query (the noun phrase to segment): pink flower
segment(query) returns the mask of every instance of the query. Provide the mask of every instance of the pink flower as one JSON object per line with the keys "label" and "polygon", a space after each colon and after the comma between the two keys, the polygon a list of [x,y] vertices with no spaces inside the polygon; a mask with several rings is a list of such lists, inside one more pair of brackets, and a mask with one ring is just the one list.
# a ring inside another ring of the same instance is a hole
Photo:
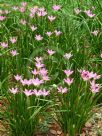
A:
{"label": "pink flower", "polygon": [[38,69],[41,68],[45,67],[43,66],[45,65],[39,62],[36,62],[35,65]]}
{"label": "pink flower", "polygon": [[52,32],[46,32],[46,35],[50,37],[52,34]]}
{"label": "pink flower", "polygon": [[51,57],[54,53],[55,55],[55,51],[51,50],[50,51],[48,48],[47,52]]}
{"label": "pink flower", "polygon": [[100,75],[95,74],[97,73],[89,72],[90,79],[91,78],[93,78],[95,80],[100,78],[102,76]]}
{"label": "pink flower", "polygon": [[33,79],[32,78],[32,83],[34,86],[38,86],[42,84],[43,84],[43,80],[40,80],[37,78]]}
{"label": "pink flower", "polygon": [[83,70],[81,70],[79,71],[83,80],[86,81],[90,79],[89,71]]}
{"label": "pink flower", "polygon": [[43,69],[40,69],[39,73],[43,76],[47,74],[48,72],[45,68],[41,68]]}
{"label": "pink flower", "polygon": [[37,96],[41,96],[42,95],[42,91],[40,89],[39,91],[35,89],[33,90],[33,94],[35,94]]}
{"label": "pink flower", "polygon": [[99,92],[100,87],[101,88],[100,84],[96,84],[94,79],[93,81],[89,83],[91,84],[90,88],[93,93],[95,93]]}
{"label": "pink flower", "polygon": [[32,72],[33,75],[38,75],[39,73],[40,72],[36,69],[35,68]]}
{"label": "pink flower", "polygon": [[25,7],[26,5],[27,7],[27,3],[25,2],[21,2],[21,6]]}
{"label": "pink flower", "polygon": [[17,74],[18,75],[14,75],[15,80],[19,81],[23,78],[21,76]]}
{"label": "pink flower", "polygon": [[40,41],[44,38],[40,35],[36,35],[35,38],[37,41]]}
{"label": "pink flower", "polygon": [[41,62],[42,61],[42,57],[36,57],[35,60],[37,62]]}
{"label": "pink flower", "polygon": [[17,39],[16,37],[11,37],[10,40],[12,44],[16,43]]}
{"label": "pink flower", "polygon": [[24,94],[27,96],[31,96],[33,94],[32,90],[29,90],[25,89]]}
{"label": "pink flower", "polygon": [[12,50],[11,52],[10,50],[11,55],[14,56],[18,55],[17,51],[16,50]]}
{"label": "pink flower", "polygon": [[54,33],[55,31],[56,36],[62,35],[60,34],[63,32],[55,30]]}
{"label": "pink flower", "polygon": [[57,11],[61,9],[61,6],[59,5],[53,5],[53,8],[52,6],[53,10]]}
{"label": "pink flower", "polygon": [[101,59],[102,57],[102,52],[100,55]]}
{"label": "pink flower", "polygon": [[97,36],[99,32],[99,30],[95,30],[92,32],[90,33],[93,34],[95,36]]}
{"label": "pink flower", "polygon": [[27,21],[26,23],[26,20],[21,19],[20,22],[22,25],[26,25]]}
{"label": "pink flower", "polygon": [[37,14],[39,16],[46,16],[47,14],[47,12],[45,11],[38,11]]}
{"label": "pink flower", "polygon": [[61,94],[66,93],[67,93],[68,89],[66,87],[64,88],[61,86],[57,88],[59,93],[63,93]]}
{"label": "pink flower", "polygon": [[64,72],[67,76],[68,77],[74,72],[70,70],[64,70]]}
{"label": "pink flower", "polygon": [[18,89],[16,88],[12,88],[8,90],[13,94],[14,94],[18,93]]}
{"label": "pink flower", "polygon": [[47,75],[43,75],[42,78],[42,80],[47,81],[49,81],[50,80],[48,76]]}
{"label": "pink flower", "polygon": [[34,8],[30,8],[30,12],[33,14],[35,14],[38,8],[36,7],[32,7]]}
{"label": "pink flower", "polygon": [[44,89],[42,91],[42,96],[48,96],[50,92]]}
{"label": "pink flower", "polygon": [[73,79],[69,78],[65,79],[64,78],[64,82],[68,84],[69,86],[73,83]]}
{"label": "pink flower", "polygon": [[1,44],[0,44],[2,47],[3,48],[7,48],[8,46],[9,45],[5,42],[1,42]]}
{"label": "pink flower", "polygon": [[16,6],[12,7],[12,9],[16,11],[17,9],[18,11],[18,7]]}
{"label": "pink flower", "polygon": [[55,20],[57,18],[55,17],[51,15],[52,16],[48,16],[48,18],[51,22]]}
{"label": "pink flower", "polygon": [[0,14],[0,21],[2,21],[6,19],[6,17],[5,16],[1,16]]}
{"label": "pink flower", "polygon": [[96,15],[91,12],[93,11],[87,10],[83,11],[87,14],[86,15],[90,17],[91,18],[95,16]]}
{"label": "pink flower", "polygon": [[68,59],[69,60],[73,55],[70,53],[66,53],[65,55],[64,53],[64,58]]}
{"label": "pink flower", "polygon": [[19,10],[21,13],[24,13],[26,9],[24,8],[26,7],[20,7]]}
{"label": "pink flower", "polygon": [[29,27],[32,29],[30,30],[34,31],[38,28],[33,25]]}
{"label": "pink flower", "polygon": [[81,12],[81,10],[77,8],[75,8],[74,11],[77,15]]}

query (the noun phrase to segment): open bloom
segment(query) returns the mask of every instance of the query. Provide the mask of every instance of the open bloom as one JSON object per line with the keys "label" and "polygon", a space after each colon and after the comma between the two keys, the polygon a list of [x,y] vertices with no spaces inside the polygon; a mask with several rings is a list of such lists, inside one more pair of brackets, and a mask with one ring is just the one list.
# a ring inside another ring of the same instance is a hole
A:
{"label": "open bloom", "polygon": [[37,78],[33,79],[32,78],[32,83],[34,86],[38,86],[42,84],[43,84],[43,80],[41,80]]}
{"label": "open bloom", "polygon": [[54,30],[56,31],[54,31],[56,36],[62,35],[60,34],[63,32],[60,31]]}
{"label": "open bloom", "polygon": [[0,21],[2,21],[6,19],[6,17],[5,16],[1,16],[0,14]]}
{"label": "open bloom", "polygon": [[23,78],[21,76],[17,74],[18,75],[14,75],[14,77],[16,81],[19,81]]}
{"label": "open bloom", "polygon": [[30,30],[34,31],[38,28],[33,25],[29,27],[32,29]]}
{"label": "open bloom", "polygon": [[73,55],[70,53],[66,53],[62,56],[65,56],[63,57],[69,60]]}
{"label": "open bloom", "polygon": [[68,84],[69,86],[73,83],[73,79],[69,78],[65,78],[67,79],[64,79],[64,82]]}
{"label": "open bloom", "polygon": [[44,38],[40,35],[36,35],[35,38],[37,41],[40,41]]}
{"label": "open bloom", "polygon": [[10,40],[12,44],[16,43],[17,39],[16,37],[11,37]]}
{"label": "open bloom", "polygon": [[18,92],[18,88],[12,88],[8,90],[13,94],[16,94]]}
{"label": "open bloom", "polygon": [[20,22],[22,25],[26,25],[27,21],[26,23],[26,20],[21,19]]}
{"label": "open bloom", "polygon": [[52,16],[48,16],[49,21],[51,22],[55,20],[56,18],[57,17],[50,15]]}
{"label": "open bloom", "polygon": [[29,90],[25,89],[24,94],[27,96],[29,96],[33,94],[32,90]]}
{"label": "open bloom", "polygon": [[75,8],[74,11],[77,15],[82,11],[78,8]]}
{"label": "open bloom", "polygon": [[8,43],[4,42],[0,42],[2,43],[0,44],[2,48],[7,48],[8,47]]}
{"label": "open bloom", "polygon": [[50,37],[52,34],[52,32],[46,32],[46,35]]}
{"label": "open bloom", "polygon": [[18,55],[17,51],[15,50],[11,50],[10,52],[12,56],[14,56]]}
{"label": "open bloom", "polygon": [[86,15],[90,17],[91,18],[95,16],[96,15],[91,12],[93,11],[87,10],[83,11],[87,14]]}
{"label": "open bloom", "polygon": [[36,62],[35,65],[38,69],[45,67],[43,66],[45,65],[40,62]]}
{"label": "open bloom", "polygon": [[59,5],[53,5],[53,8],[52,6],[53,10],[57,11],[61,9],[61,6]]}
{"label": "open bloom", "polygon": [[62,93],[67,93],[68,89],[65,87],[64,89],[61,85],[60,87],[57,87],[58,92],[64,94]]}
{"label": "open bloom", "polygon": [[91,83],[90,81],[91,87],[90,85],[90,90],[94,93],[100,92],[99,91],[101,87],[100,84],[96,84],[94,79]]}
{"label": "open bloom", "polygon": [[68,77],[74,72],[71,70],[64,70],[64,72],[67,76]]}
{"label": "open bloom", "polygon": [[90,33],[93,34],[95,36],[97,36],[99,32],[99,30],[95,30],[92,32]]}
{"label": "open bloom", "polygon": [[55,51],[51,50],[50,51],[48,48],[47,52],[51,57],[54,53],[55,55]]}

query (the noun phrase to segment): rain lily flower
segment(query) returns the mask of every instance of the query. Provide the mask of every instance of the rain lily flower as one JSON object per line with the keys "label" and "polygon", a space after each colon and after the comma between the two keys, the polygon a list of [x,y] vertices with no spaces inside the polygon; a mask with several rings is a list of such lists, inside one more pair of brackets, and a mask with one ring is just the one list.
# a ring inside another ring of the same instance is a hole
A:
{"label": "rain lily flower", "polygon": [[73,79],[67,77],[67,79],[64,79],[64,82],[68,84],[69,86],[73,83]]}
{"label": "rain lily flower", "polygon": [[68,89],[65,87],[64,89],[61,85],[60,87],[58,87],[57,86],[58,92],[63,94],[68,92]]}
{"label": "rain lily flower", "polygon": [[90,33],[93,34],[95,36],[97,36],[99,32],[99,30],[95,30],[92,32]]}
{"label": "rain lily flower", "polygon": [[45,65],[39,62],[36,62],[35,65],[38,69],[41,68],[45,67],[43,66]]}
{"label": "rain lily flower", "polygon": [[22,25],[26,25],[26,20],[21,19],[20,22]]}
{"label": "rain lily flower", "polygon": [[27,7],[27,2],[21,2],[21,6],[25,7],[26,5]]}
{"label": "rain lily flower", "polygon": [[102,57],[102,52],[100,55],[101,59]]}
{"label": "rain lily flower", "polygon": [[33,25],[29,27],[32,29],[30,30],[34,31],[38,28]]}
{"label": "rain lily flower", "polygon": [[96,84],[94,79],[91,83],[90,81],[91,87],[90,85],[90,90],[94,93],[100,92],[99,91],[101,87],[100,84]]}
{"label": "rain lily flower", "polygon": [[20,7],[19,10],[21,13],[24,13],[26,9],[24,8],[26,7]]}
{"label": "rain lily flower", "polygon": [[78,8],[75,8],[74,11],[77,15],[82,11]]}
{"label": "rain lily flower", "polygon": [[59,5],[53,5],[53,8],[52,6],[53,10],[57,11],[61,9],[61,6]]}
{"label": "rain lily flower", "polygon": [[2,21],[6,19],[6,17],[5,16],[1,16],[0,14],[0,21]]}
{"label": "rain lily flower", "polygon": [[44,38],[40,35],[36,35],[35,38],[37,41],[40,41]]}
{"label": "rain lily flower", "polygon": [[16,6],[12,7],[12,9],[16,11],[17,9],[18,11],[18,7]]}
{"label": "rain lily flower", "polygon": [[89,71],[83,70],[81,70],[79,71],[83,80],[86,81],[90,79]]}
{"label": "rain lily flower", "polygon": [[45,74],[46,76],[48,72],[45,68],[41,68],[43,69],[40,69],[39,73],[44,76]]}
{"label": "rain lily flower", "polygon": [[9,45],[5,42],[1,42],[1,44],[0,44],[2,48],[7,48],[8,46]]}
{"label": "rain lily flower", "polygon": [[42,61],[42,57],[36,57],[35,60],[37,62],[41,62]]}
{"label": "rain lily flower", "polygon": [[40,90],[38,90],[34,89],[33,91],[33,95],[34,94],[37,96],[41,96],[42,95],[42,91]]}
{"label": "rain lily flower", "polygon": [[14,94],[18,93],[18,89],[16,88],[12,88],[8,90],[13,94]]}
{"label": "rain lily flower", "polygon": [[18,55],[17,51],[15,50],[11,50],[10,52],[12,56],[14,56]]}
{"label": "rain lily flower", "polygon": [[32,78],[32,83],[34,86],[38,86],[42,84],[43,84],[43,80],[41,80],[37,78],[33,79]]}
{"label": "rain lily flower", "polygon": [[50,37],[53,33],[51,32],[46,32],[46,35]]}
{"label": "rain lily flower", "polygon": [[57,18],[55,17],[51,15],[52,16],[48,16],[49,21],[51,22],[55,20]]}
{"label": "rain lily flower", "polygon": [[38,8],[39,7],[34,7],[29,9],[32,14],[35,14]]}
{"label": "rain lily flower", "polygon": [[50,92],[44,89],[42,91],[42,96],[48,96]]}
{"label": "rain lily flower", "polygon": [[54,53],[55,55],[55,51],[51,50],[50,51],[48,48],[47,52],[51,57]]}
{"label": "rain lily flower", "polygon": [[87,10],[83,11],[87,14],[86,15],[90,17],[91,18],[95,16],[96,15],[91,12],[93,11]]}
{"label": "rain lily flower", "polygon": [[35,68],[32,72],[33,75],[38,75],[39,73],[40,72],[36,69]]}
{"label": "rain lily flower", "polygon": [[47,14],[47,12],[45,11],[38,11],[37,14],[39,16],[46,16]]}
{"label": "rain lily flower", "polygon": [[47,75],[43,75],[42,78],[43,81],[49,81],[50,80],[48,76]]}
{"label": "rain lily flower", "polygon": [[29,90],[25,89],[24,94],[27,96],[31,96],[33,94],[32,90]]}
{"label": "rain lily flower", "polygon": [[69,60],[73,55],[70,53],[66,53],[65,55],[64,53],[64,58],[68,59]]}
{"label": "rain lily flower", "polygon": [[55,30],[54,33],[55,31],[56,36],[58,36],[63,32]]}
{"label": "rain lily flower", "polygon": [[19,81],[23,78],[21,76],[17,74],[18,75],[14,75],[14,77],[16,81]]}
{"label": "rain lily flower", "polygon": [[64,72],[67,76],[68,77],[74,72],[70,70],[64,70]]}
{"label": "rain lily flower", "polygon": [[12,44],[16,43],[17,39],[16,37],[11,37],[10,40]]}
{"label": "rain lily flower", "polygon": [[90,78],[93,78],[95,80],[101,78],[101,75],[97,75],[96,73],[90,72],[89,73]]}

